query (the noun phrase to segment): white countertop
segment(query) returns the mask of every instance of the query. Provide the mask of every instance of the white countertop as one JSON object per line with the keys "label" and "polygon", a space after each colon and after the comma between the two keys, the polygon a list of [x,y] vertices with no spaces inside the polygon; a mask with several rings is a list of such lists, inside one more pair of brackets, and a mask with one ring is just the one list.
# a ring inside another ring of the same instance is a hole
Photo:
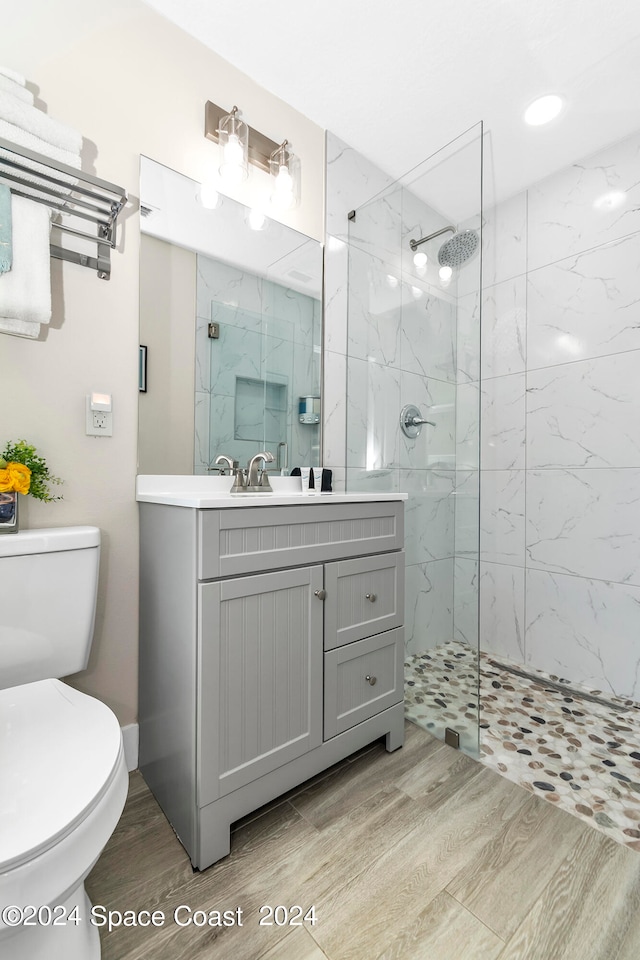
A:
{"label": "white countertop", "polygon": [[212,477],[175,475],[139,475],[136,479],[136,501],[148,502],[204,509],[245,507],[250,506],[324,504],[406,500],[408,494],[397,492],[302,493],[300,478],[270,477],[273,493],[245,493],[231,494],[232,478],[216,476]]}

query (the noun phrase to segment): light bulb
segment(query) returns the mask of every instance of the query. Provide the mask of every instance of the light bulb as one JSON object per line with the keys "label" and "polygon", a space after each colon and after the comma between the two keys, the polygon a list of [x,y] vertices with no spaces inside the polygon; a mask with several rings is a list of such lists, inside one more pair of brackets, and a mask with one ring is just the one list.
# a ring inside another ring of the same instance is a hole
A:
{"label": "light bulb", "polygon": [[439,270],[439,276],[441,280],[446,282],[450,280],[453,274],[453,269],[449,266],[442,266]]}
{"label": "light bulb", "polygon": [[541,97],[532,102],[525,112],[524,119],[527,124],[536,126],[546,124],[555,118],[560,112],[563,106],[563,102],[562,98],[554,94],[550,94]]}
{"label": "light bulb", "polygon": [[274,190],[271,200],[276,207],[282,210],[286,210],[293,206],[295,201],[294,194],[294,182],[286,165],[281,164],[278,169],[278,173],[275,179]]}
{"label": "light bulb", "polygon": [[427,255],[423,252],[416,252],[413,257],[413,261],[416,267],[421,268],[425,267],[428,260]]}
{"label": "light bulb", "polygon": [[276,180],[275,189],[280,193],[291,193],[293,190],[293,180],[286,165],[280,165],[278,174]]}
{"label": "light bulb", "polygon": [[224,147],[223,154],[223,163],[235,166],[242,164],[243,158],[243,151],[237,135],[231,134],[227,142]]}
{"label": "light bulb", "polygon": [[258,231],[264,228],[266,218],[264,213],[259,210],[254,208],[249,212],[249,225],[251,229]]}
{"label": "light bulb", "polygon": [[216,185],[214,181],[207,181],[200,185],[200,201],[203,207],[207,209],[215,209],[219,204],[220,200],[220,196],[216,188]]}
{"label": "light bulb", "polygon": [[239,183],[245,178],[246,174],[244,159],[244,152],[241,142],[236,134],[230,134],[226,143],[224,144],[222,154],[222,161],[219,173],[224,177],[227,182],[235,184]]}

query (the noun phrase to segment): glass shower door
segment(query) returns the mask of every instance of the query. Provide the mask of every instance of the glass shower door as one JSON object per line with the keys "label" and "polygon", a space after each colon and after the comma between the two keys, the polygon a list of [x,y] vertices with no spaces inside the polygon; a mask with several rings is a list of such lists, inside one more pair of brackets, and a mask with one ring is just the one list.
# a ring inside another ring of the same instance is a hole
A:
{"label": "glass shower door", "polygon": [[479,459],[482,182],[482,127],[480,123],[351,213],[349,228],[348,352],[347,359],[347,490],[405,491],[406,612],[405,617],[405,690],[407,718],[474,756],[479,750]]}

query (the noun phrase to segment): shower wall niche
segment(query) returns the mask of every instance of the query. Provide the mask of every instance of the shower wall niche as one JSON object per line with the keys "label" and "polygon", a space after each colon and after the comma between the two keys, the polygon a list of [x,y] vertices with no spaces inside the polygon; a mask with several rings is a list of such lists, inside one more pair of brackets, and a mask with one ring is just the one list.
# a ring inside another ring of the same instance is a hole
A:
{"label": "shower wall niche", "polygon": [[320,424],[301,423],[298,413],[300,397],[320,396],[321,303],[314,298],[265,278],[199,254],[197,260],[197,294],[194,474],[206,474],[219,454],[226,454],[244,465],[259,449],[269,449],[277,459],[273,469],[289,471],[294,466],[318,463]]}

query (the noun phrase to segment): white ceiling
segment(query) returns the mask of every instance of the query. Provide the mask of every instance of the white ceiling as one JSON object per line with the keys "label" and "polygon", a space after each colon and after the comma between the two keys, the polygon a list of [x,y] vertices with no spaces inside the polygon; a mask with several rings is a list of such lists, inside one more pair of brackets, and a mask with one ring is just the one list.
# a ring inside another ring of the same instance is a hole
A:
{"label": "white ceiling", "polygon": [[[554,171],[640,128],[640,2],[634,0],[439,0],[201,0],[145,0],[149,4],[277,96],[334,133],[392,175],[398,177],[481,119],[490,134],[485,155],[493,197],[505,198]],[[552,91],[561,94],[568,103],[562,115],[546,127],[527,128],[521,120],[525,107],[538,96]]]}

